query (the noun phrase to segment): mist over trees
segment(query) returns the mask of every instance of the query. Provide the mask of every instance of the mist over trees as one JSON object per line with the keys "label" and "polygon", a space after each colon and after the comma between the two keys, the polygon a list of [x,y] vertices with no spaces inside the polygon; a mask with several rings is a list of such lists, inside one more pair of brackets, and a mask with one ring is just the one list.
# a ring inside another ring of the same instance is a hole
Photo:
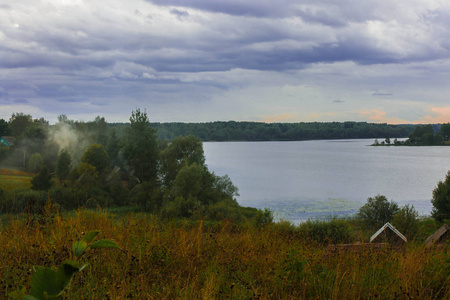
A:
{"label": "mist over trees", "polygon": [[[0,193],[4,209],[10,209],[21,212],[30,200],[41,202],[51,199],[64,209],[75,209],[81,206],[90,207],[107,207],[124,206],[135,207],[170,218],[187,217],[195,216],[200,218],[213,219],[230,218],[237,221],[258,216],[271,219],[271,212],[248,208],[240,207],[235,198],[238,194],[238,189],[232,183],[228,176],[219,176],[209,171],[206,165],[201,139],[193,136],[177,137],[173,141],[158,140],[156,128],[152,127],[146,112],[137,109],[131,113],[129,125],[122,128],[108,125],[104,118],[98,116],[92,122],[80,122],[71,120],[64,115],[59,116],[57,124],[51,125],[45,119],[33,119],[31,115],[15,113],[4,127],[4,132],[16,133],[13,147],[5,147],[0,164],[4,166],[33,172],[32,191],[17,192],[14,196],[5,192]],[[7,201],[13,201],[15,205],[8,207]]]}

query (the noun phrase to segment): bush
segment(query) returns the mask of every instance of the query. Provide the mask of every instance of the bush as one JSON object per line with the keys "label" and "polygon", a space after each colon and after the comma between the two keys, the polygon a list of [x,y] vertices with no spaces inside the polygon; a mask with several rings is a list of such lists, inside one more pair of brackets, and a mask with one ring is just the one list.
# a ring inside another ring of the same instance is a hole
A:
{"label": "bush", "polygon": [[346,220],[335,218],[331,218],[333,219],[327,221],[313,220],[315,221],[309,220],[306,222],[299,225],[299,232],[304,236],[308,238],[313,241],[320,243],[346,243],[350,242],[351,238],[350,228],[349,224]]}
{"label": "bush", "polygon": [[87,195],[83,190],[76,188],[71,187],[55,186],[49,192],[49,197],[63,208],[68,210],[75,209],[79,207],[83,206],[87,199]]}
{"label": "bush", "polygon": [[50,188],[52,183],[51,182],[51,177],[47,168],[48,167],[43,167],[39,173],[39,174],[33,177],[31,181],[32,186],[31,188],[32,190],[41,191],[48,191]]}
{"label": "bush", "polygon": [[17,190],[12,192],[8,192],[4,191],[0,198],[0,212],[5,213],[20,213],[25,212],[27,208],[32,212],[40,205],[42,205],[47,201],[47,192],[42,191],[24,190]]}
{"label": "bush", "polygon": [[273,212],[266,208],[262,210],[258,210],[254,218],[253,219],[256,226],[260,227],[264,227],[273,223]]}
{"label": "bush", "polygon": [[392,220],[392,224],[403,234],[409,239],[411,239],[417,234],[419,225],[418,212],[414,208],[414,206],[405,205],[395,214]]}
{"label": "bush", "polygon": [[239,206],[235,200],[227,199],[208,206],[206,210],[206,217],[211,220],[219,221],[224,219],[228,219],[233,220],[234,223],[239,223],[246,219],[245,215],[241,211]]}
{"label": "bush", "polygon": [[189,196],[187,199],[180,197],[175,198],[175,200],[167,202],[163,207],[161,212],[162,216],[166,217],[170,219],[175,218],[186,218],[193,217],[194,215],[198,216],[202,215],[202,212],[204,208],[200,201],[196,197]]}
{"label": "bush", "polygon": [[389,202],[385,196],[382,195],[378,195],[374,197],[369,197],[366,204],[359,209],[357,216],[362,222],[363,227],[370,228],[378,228],[382,226],[386,223],[391,221],[393,217],[399,210],[398,204],[393,201]]}
{"label": "bush", "polygon": [[445,181],[440,181],[437,186],[433,191],[433,198],[431,201],[433,206],[432,213],[432,217],[436,219],[437,221],[441,222],[446,219],[450,219],[450,170],[446,176]]}

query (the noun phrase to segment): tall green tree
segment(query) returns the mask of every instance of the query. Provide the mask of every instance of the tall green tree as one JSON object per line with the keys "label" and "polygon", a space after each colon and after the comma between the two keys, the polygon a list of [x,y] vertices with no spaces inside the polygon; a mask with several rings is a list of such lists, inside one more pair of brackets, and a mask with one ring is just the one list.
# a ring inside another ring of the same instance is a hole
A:
{"label": "tall green tree", "polygon": [[108,141],[108,135],[109,127],[104,117],[97,116],[94,121],[85,124],[91,140],[95,143],[100,144],[106,146]]}
{"label": "tall green tree", "polygon": [[96,171],[100,174],[101,174],[106,170],[109,165],[109,155],[101,144],[93,144],[89,147],[88,147],[84,153],[81,158],[81,162],[86,163],[95,167]]}
{"label": "tall green tree", "polygon": [[11,129],[13,136],[18,137],[22,137],[20,136],[24,135],[28,128],[33,127],[34,123],[31,115],[26,114],[22,113],[13,113],[9,121],[9,125]]}
{"label": "tall green tree", "polygon": [[142,182],[147,181],[157,184],[158,174],[158,167],[159,153],[158,144],[156,136],[156,129],[150,127],[150,123],[146,111],[141,111],[140,109],[136,109],[132,114],[130,118],[130,127],[126,128],[124,139],[124,145],[123,150],[124,156],[136,177]]}
{"label": "tall green tree", "polygon": [[31,182],[32,186],[31,189],[34,190],[40,190],[47,191],[50,189],[51,185],[51,177],[47,168],[47,167],[44,166],[41,170],[36,176],[32,178]]}
{"label": "tall green tree", "polygon": [[11,135],[11,129],[8,123],[8,122],[3,119],[0,119],[0,136],[7,136]]}
{"label": "tall green tree", "polygon": [[41,154],[39,153],[36,153],[32,154],[28,162],[28,168],[29,172],[35,173],[40,171],[43,168],[44,164],[44,160]]}
{"label": "tall green tree", "polygon": [[59,154],[57,159],[56,166],[56,177],[61,181],[65,180],[68,176],[71,170],[71,166],[72,160],[70,154],[64,148]]}
{"label": "tall green tree", "polygon": [[442,124],[439,132],[444,140],[447,141],[449,141],[450,139],[450,123],[445,123],[447,124]]}
{"label": "tall green tree", "polygon": [[433,191],[433,197],[431,201],[433,206],[432,213],[432,217],[438,221],[442,221],[450,219],[450,170],[446,176],[445,180],[438,183],[436,188]]}
{"label": "tall green tree", "polygon": [[176,137],[161,154],[161,167],[164,179],[165,186],[170,186],[180,170],[183,166],[195,163],[200,166],[204,166],[205,162],[203,147],[201,140],[194,136],[191,135],[186,137]]}
{"label": "tall green tree", "polygon": [[385,196],[381,195],[377,195],[374,197],[369,197],[365,205],[360,208],[357,216],[363,223],[366,227],[371,228],[377,228],[382,226],[386,223],[392,221],[393,217],[399,210],[398,204],[393,201],[389,202]]}

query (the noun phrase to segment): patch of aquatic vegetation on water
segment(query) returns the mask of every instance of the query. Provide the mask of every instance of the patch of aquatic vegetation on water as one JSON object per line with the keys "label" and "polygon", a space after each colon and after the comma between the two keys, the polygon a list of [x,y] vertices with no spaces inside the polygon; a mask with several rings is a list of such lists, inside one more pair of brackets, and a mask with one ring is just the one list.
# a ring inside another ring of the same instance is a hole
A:
{"label": "patch of aquatic vegetation on water", "polygon": [[339,216],[341,217],[354,215],[362,205],[361,203],[341,198],[330,198],[326,200],[304,200],[296,198],[285,198],[283,199],[259,201],[256,205],[257,208],[267,208],[274,212],[274,216],[275,220],[286,219],[284,220],[289,220],[295,223],[307,220],[308,219],[322,219],[331,216]]}

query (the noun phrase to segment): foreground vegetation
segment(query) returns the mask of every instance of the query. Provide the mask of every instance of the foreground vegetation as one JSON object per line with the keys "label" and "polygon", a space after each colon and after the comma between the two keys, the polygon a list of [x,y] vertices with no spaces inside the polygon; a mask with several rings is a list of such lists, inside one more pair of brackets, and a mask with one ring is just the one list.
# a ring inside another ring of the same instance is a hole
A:
{"label": "foreground vegetation", "polygon": [[[417,241],[410,242],[404,251],[391,250],[354,252],[328,252],[326,246],[335,235],[337,242],[353,242],[365,239],[365,234],[353,220],[330,220],[326,222],[310,222],[296,226],[284,221],[265,225],[250,223],[238,225],[228,220],[213,223],[200,220],[163,221],[149,214],[130,214],[119,217],[103,211],[78,210],[74,213],[63,216],[56,214],[43,215],[31,222],[25,215],[6,216],[2,218],[0,241],[0,295],[6,295],[22,286],[28,287],[35,266],[55,267],[70,257],[72,243],[82,238],[84,233],[94,229],[100,230],[100,238],[110,238],[120,245],[122,251],[107,250],[106,256],[90,253],[85,255],[90,264],[81,274],[74,277],[72,284],[65,295],[66,299],[242,299],[413,299],[442,299],[450,297],[450,258],[445,248],[426,249],[419,234]],[[435,230],[439,224],[429,220],[424,220],[420,230],[423,236]]]}

